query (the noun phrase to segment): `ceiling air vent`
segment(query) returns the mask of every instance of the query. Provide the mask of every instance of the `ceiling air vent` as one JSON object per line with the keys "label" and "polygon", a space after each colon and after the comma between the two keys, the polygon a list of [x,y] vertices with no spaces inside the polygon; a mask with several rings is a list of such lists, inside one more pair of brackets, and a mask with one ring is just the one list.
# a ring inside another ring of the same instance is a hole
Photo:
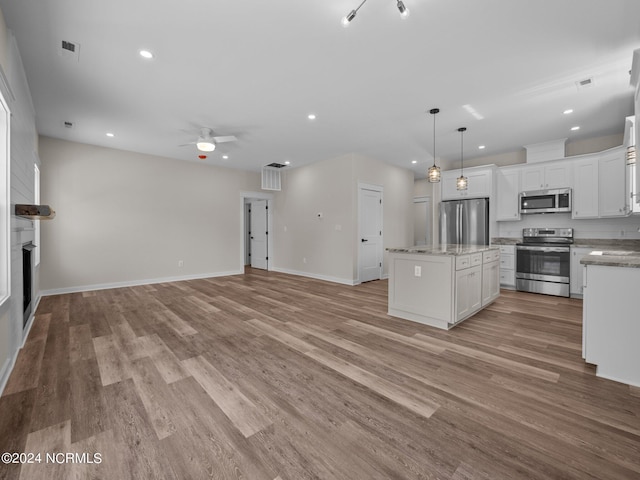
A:
{"label": "ceiling air vent", "polygon": [[590,87],[594,85],[594,81],[593,77],[590,77],[576,82],[576,85],[578,89],[579,90]]}
{"label": "ceiling air vent", "polygon": [[281,176],[280,167],[273,167],[274,164],[271,164],[263,166],[262,171],[262,184],[261,188],[264,190],[270,190],[281,191]]}
{"label": "ceiling air vent", "polygon": [[79,43],[62,40],[60,45],[59,54],[62,58],[72,59],[79,62],[79,57],[80,45]]}
{"label": "ceiling air vent", "polygon": [[276,162],[266,165],[268,167],[278,168],[282,168],[286,166],[285,164],[275,163]]}

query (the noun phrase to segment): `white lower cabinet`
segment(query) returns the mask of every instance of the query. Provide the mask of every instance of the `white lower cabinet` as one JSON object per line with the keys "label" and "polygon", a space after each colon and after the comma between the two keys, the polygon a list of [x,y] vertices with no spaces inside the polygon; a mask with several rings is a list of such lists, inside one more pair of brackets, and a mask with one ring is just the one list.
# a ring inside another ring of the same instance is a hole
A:
{"label": "white lower cabinet", "polygon": [[457,271],[456,274],[456,322],[465,318],[477,310],[482,306],[482,266],[476,266]]}
{"label": "white lower cabinet", "polygon": [[496,247],[489,250],[462,255],[435,253],[389,252],[389,281],[388,310],[389,315],[430,325],[438,328],[447,329],[476,313],[499,296],[500,251]]}
{"label": "white lower cabinet", "polygon": [[509,288],[515,288],[515,245],[500,245],[500,256],[499,263],[500,267],[499,276],[499,282],[501,286]]}
{"label": "white lower cabinet", "polygon": [[570,270],[570,292],[571,296],[583,296],[583,279],[584,267],[580,263],[580,259],[594,250],[593,248],[579,247],[571,247]]}
{"label": "white lower cabinet", "polygon": [[482,277],[482,307],[490,303],[500,296],[500,260],[495,260],[488,263],[483,264]]}

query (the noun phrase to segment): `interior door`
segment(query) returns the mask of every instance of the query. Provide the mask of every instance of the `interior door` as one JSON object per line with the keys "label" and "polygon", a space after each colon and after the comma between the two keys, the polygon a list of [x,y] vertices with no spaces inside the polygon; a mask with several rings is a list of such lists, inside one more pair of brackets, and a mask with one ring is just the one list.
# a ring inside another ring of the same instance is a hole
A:
{"label": "interior door", "polygon": [[365,188],[360,188],[359,193],[359,230],[360,234],[359,243],[359,280],[363,282],[380,279],[382,275],[382,260],[383,250],[382,227],[382,192]]}
{"label": "interior door", "polygon": [[261,269],[268,269],[268,249],[267,214],[268,216],[267,200],[251,200],[251,227],[250,231],[251,251],[251,267]]}

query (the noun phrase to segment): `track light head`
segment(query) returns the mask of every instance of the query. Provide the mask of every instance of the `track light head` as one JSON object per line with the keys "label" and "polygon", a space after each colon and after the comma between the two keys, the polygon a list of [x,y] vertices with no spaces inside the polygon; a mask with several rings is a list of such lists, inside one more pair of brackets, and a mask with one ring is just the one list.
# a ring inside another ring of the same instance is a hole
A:
{"label": "track light head", "polygon": [[355,18],[356,14],[356,10],[351,10],[346,16],[342,18],[342,25],[345,27],[349,26],[350,22]]}
{"label": "track light head", "polygon": [[401,18],[405,18],[409,16],[409,10],[404,4],[402,0],[397,0],[397,7],[400,13],[401,17]]}

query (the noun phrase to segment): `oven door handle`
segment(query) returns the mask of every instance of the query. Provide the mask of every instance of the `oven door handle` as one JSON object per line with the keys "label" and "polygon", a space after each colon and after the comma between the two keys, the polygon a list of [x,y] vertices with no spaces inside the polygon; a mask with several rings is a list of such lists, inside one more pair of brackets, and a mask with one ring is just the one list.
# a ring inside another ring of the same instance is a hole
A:
{"label": "oven door handle", "polygon": [[539,251],[543,252],[562,253],[570,253],[570,248],[554,247],[547,247],[527,246],[516,246],[516,250],[522,250]]}

